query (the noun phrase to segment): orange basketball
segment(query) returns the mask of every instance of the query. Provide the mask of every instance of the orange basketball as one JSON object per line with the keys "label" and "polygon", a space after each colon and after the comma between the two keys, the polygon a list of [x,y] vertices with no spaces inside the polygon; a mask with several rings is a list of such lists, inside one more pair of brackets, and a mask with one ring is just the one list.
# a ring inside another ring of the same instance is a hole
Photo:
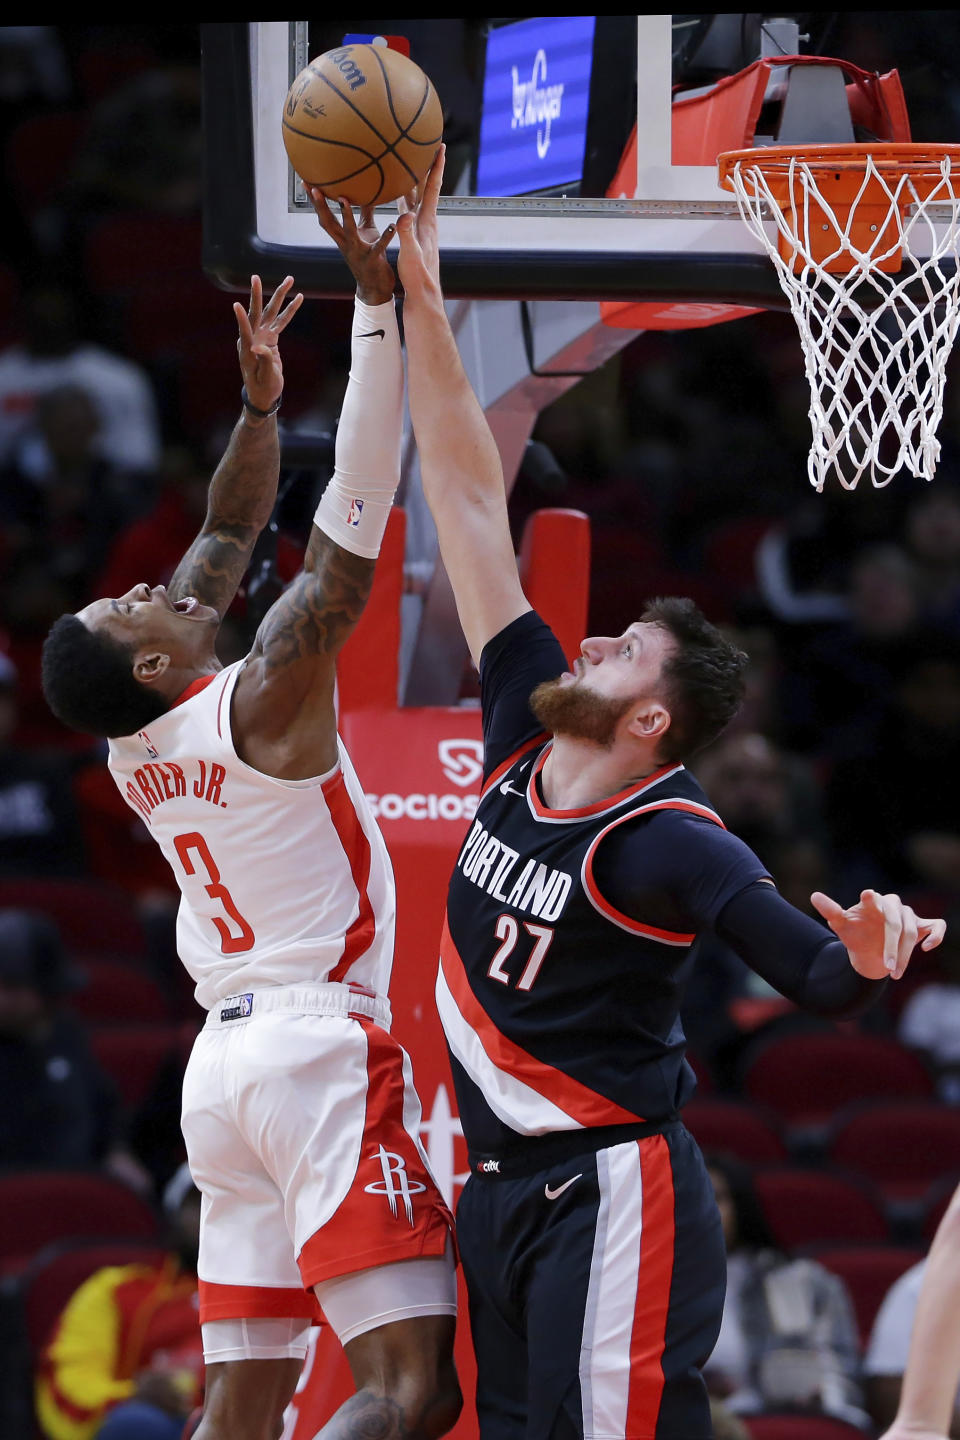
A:
{"label": "orange basketball", "polygon": [[440,101],[428,77],[412,60],[396,50],[373,44],[351,44],[320,54],[297,76],[289,90],[283,110],[283,140],[292,166],[307,185],[319,187],[332,198],[343,196],[356,206],[387,203],[412,190],[430,167],[442,137],[443,121]]}

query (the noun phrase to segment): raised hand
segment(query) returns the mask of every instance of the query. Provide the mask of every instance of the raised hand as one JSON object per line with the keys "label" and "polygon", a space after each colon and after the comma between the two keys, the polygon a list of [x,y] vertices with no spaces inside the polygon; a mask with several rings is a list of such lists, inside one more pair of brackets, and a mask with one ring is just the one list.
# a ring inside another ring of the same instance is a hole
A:
{"label": "raised hand", "polygon": [[943,919],[922,919],[895,894],[882,895],[872,890],[864,890],[857,904],[846,909],[820,891],[811,895],[811,902],[846,947],[854,970],[869,979],[900,978],[906,969],[915,946],[919,943],[924,952],[936,948],[943,939],[946,927]]}
{"label": "raised hand", "polygon": [[238,350],[241,372],[250,402],[259,409],[268,411],[281,394],[283,387],[283,373],[279,350],[279,337],[303,302],[303,294],[298,292],[283,308],[294,282],[291,276],[286,277],[275,290],[268,303],[264,306],[261,278],[255,274],[251,279],[249,308],[245,311],[240,301],[233,306],[239,329]]}
{"label": "raised hand", "polygon": [[439,250],[437,232],[437,208],[444,170],[445,146],[441,144],[430,170],[417,190],[398,201],[399,217],[397,227],[400,238],[400,252],[398,260],[398,272],[406,297],[414,297],[431,287],[439,291]]}
{"label": "raised hand", "polygon": [[339,200],[341,222],[337,221],[325,194],[317,188],[311,188],[308,192],[322,229],[334,240],[356,280],[358,299],[370,305],[384,303],[392,298],[396,285],[396,276],[384,252],[397,229],[390,223],[381,234],[376,229],[373,206],[362,207],[358,227],[351,205],[344,199]]}

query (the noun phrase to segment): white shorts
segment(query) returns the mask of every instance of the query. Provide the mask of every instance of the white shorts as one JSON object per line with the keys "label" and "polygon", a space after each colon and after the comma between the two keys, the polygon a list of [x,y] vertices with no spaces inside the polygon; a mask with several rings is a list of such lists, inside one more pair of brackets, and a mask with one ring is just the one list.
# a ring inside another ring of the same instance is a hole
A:
{"label": "white shorts", "polygon": [[283,986],[216,1005],[197,1039],[184,1078],[182,1123],[191,1171],[202,1194],[199,1275],[200,1322],[266,1316],[321,1317],[312,1286],[346,1274],[420,1256],[443,1256],[453,1224],[417,1137],[421,1113],[408,1056],[382,1025],[390,1019],[385,1001],[334,984],[310,989]]}

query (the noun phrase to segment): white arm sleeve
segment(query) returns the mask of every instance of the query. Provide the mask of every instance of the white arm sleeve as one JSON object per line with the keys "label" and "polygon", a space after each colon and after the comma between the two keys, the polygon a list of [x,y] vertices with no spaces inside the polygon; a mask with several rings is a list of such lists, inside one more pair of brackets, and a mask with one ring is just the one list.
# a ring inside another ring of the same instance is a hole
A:
{"label": "white arm sleeve", "polygon": [[334,475],[326,487],[313,522],[341,547],[369,559],[377,558],[399,478],[403,414],[403,363],[394,300],[373,307],[356,299],[352,331],[351,367],[336,437]]}

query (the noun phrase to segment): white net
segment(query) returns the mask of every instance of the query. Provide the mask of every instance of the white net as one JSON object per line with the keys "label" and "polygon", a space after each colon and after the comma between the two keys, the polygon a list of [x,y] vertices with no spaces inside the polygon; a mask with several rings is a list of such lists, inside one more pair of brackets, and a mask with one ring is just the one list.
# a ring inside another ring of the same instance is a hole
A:
{"label": "white net", "polygon": [[[744,222],[770,253],[800,332],[811,395],[810,417],[813,435],[807,473],[818,492],[831,475],[849,490],[867,473],[875,486],[884,486],[902,469],[931,480],[941,449],[936,434],[942,416],[945,369],[960,319],[960,265],[958,259],[960,176],[956,159],[940,152],[926,162],[860,158],[857,185],[845,171],[846,196],[830,187],[841,179],[837,164],[793,155],[771,164],[769,150],[736,162],[727,173]],[[777,237],[769,236],[765,221],[775,220]]]}

